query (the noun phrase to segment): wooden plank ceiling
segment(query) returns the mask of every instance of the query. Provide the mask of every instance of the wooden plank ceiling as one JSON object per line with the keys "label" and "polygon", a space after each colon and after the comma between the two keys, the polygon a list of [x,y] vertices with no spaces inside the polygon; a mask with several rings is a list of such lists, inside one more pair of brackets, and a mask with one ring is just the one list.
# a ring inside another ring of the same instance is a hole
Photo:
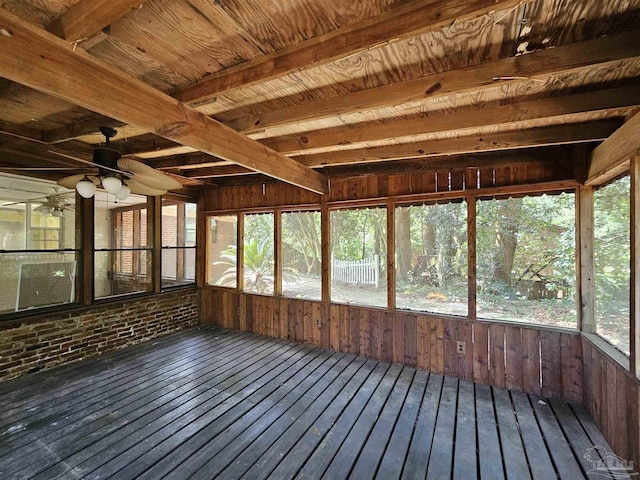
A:
{"label": "wooden plank ceiling", "polygon": [[327,192],[327,177],[372,173],[371,162],[388,173],[399,160],[441,165],[450,157],[457,164],[477,161],[479,152],[510,151],[514,159],[535,147],[584,143],[593,149],[636,113],[640,104],[640,0],[459,0],[366,0],[359,2],[299,0],[66,0],[36,1],[4,0],[0,5],[0,148],[0,170],[57,179],[83,170],[95,144],[102,141],[97,128],[112,125],[119,130],[113,146],[128,155],[173,175],[187,188],[278,179],[317,192]]}

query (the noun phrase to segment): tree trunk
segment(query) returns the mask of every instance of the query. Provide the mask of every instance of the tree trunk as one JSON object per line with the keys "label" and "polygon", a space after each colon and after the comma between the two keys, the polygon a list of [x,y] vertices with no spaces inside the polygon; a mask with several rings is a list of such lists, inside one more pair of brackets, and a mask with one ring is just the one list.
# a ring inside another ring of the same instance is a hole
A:
{"label": "tree trunk", "polygon": [[396,209],[396,226],[396,250],[397,272],[397,280],[404,282],[408,281],[408,275],[411,269],[411,260],[412,254],[411,249],[410,226],[410,209],[406,207]]}

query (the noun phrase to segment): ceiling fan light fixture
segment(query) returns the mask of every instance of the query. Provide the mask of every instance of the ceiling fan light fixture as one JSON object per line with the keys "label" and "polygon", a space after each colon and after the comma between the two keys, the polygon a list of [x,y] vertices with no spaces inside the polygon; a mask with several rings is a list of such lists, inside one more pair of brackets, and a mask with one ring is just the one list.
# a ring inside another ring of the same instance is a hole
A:
{"label": "ceiling fan light fixture", "polygon": [[123,182],[121,187],[115,195],[118,200],[124,201],[130,195],[131,191],[129,187],[124,183]]}
{"label": "ceiling fan light fixture", "polygon": [[51,215],[54,217],[61,217],[65,214],[64,213],[62,210],[58,209],[54,209],[51,211]]}
{"label": "ceiling fan light fixture", "polygon": [[79,194],[84,198],[92,198],[96,191],[96,185],[90,180],[86,176],[76,184],[76,189]]}
{"label": "ceiling fan light fixture", "polygon": [[109,193],[116,195],[122,187],[122,182],[119,177],[111,176],[106,177],[102,178],[102,185],[105,190]]}

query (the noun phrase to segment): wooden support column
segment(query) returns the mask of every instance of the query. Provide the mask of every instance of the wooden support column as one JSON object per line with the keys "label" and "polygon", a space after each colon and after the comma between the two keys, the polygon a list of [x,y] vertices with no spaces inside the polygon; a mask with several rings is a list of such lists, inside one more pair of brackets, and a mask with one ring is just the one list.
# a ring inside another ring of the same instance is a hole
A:
{"label": "wooden support column", "polygon": [[162,229],[161,222],[162,200],[160,195],[155,197],[148,197],[147,226],[147,242],[148,246],[152,247],[151,254],[152,291],[158,294],[161,290],[161,270],[162,242],[161,233]]}
{"label": "wooden support column", "polygon": [[237,273],[237,282],[236,286],[238,290],[242,291],[244,284],[244,216],[243,212],[238,214],[237,231],[237,265],[236,269]]}
{"label": "wooden support column", "polygon": [[326,196],[322,196],[321,199],[321,302],[328,304],[330,300],[331,278],[331,259],[330,236],[330,214]]}
{"label": "wooden support column", "polygon": [[476,319],[477,303],[477,289],[476,285],[477,281],[476,267],[477,263],[476,254],[476,198],[472,195],[467,195],[467,227],[468,249],[468,317],[471,321]]}
{"label": "wooden support column", "polygon": [[282,250],[282,213],[281,209],[275,209],[274,212],[274,286],[274,296],[281,296],[282,294],[283,259]]}
{"label": "wooden support column", "polygon": [[387,201],[387,250],[386,254],[387,262],[387,279],[388,309],[393,310],[396,308],[396,284],[395,280],[396,276],[395,263],[395,216],[394,203],[391,201]]}
{"label": "wooden support column", "polygon": [[630,315],[630,370],[635,376],[640,376],[640,339],[638,338],[640,334],[640,217],[640,154],[636,154],[631,160],[630,168],[631,182],[630,208],[631,214],[630,220],[631,224],[630,235],[631,270]]}
{"label": "wooden support column", "polygon": [[581,186],[577,189],[576,208],[576,229],[577,241],[576,270],[578,285],[579,316],[578,321],[578,328],[585,333],[596,333],[595,308],[595,279],[594,256],[594,189],[589,186]]}
{"label": "wooden support column", "polygon": [[198,288],[203,288],[208,281],[208,266],[209,256],[208,251],[210,242],[209,241],[210,228],[209,223],[209,218],[205,215],[201,214],[201,206],[199,201],[197,210],[196,225],[196,280]]}
{"label": "wooden support column", "polygon": [[94,197],[86,199],[76,193],[76,200],[77,212],[76,221],[79,226],[76,230],[76,244],[80,249],[80,256],[79,261],[80,265],[78,276],[80,280],[81,288],[76,289],[80,294],[79,303],[86,305],[92,304],[94,293],[94,249],[95,243],[94,238]]}

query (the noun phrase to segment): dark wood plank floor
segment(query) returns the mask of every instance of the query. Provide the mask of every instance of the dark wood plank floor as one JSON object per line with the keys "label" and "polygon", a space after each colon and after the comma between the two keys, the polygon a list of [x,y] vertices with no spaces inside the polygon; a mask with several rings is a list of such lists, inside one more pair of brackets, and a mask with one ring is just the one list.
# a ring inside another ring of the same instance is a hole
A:
{"label": "dark wood plank floor", "polygon": [[593,466],[584,455],[594,445],[609,448],[582,407],[473,383],[404,367],[241,332],[205,327],[173,335],[85,362],[27,376],[0,384],[0,479],[102,478],[131,479],[327,478],[436,479],[461,478],[513,479],[586,478]]}

